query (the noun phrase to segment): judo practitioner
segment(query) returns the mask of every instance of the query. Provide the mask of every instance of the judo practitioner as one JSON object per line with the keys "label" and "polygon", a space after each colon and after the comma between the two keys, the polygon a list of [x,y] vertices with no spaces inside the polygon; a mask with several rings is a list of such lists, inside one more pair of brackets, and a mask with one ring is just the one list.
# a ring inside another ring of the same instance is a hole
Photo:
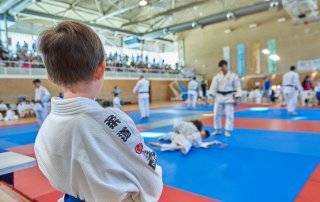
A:
{"label": "judo practitioner", "polygon": [[296,115],[296,107],[298,99],[299,92],[302,92],[302,87],[299,79],[299,75],[300,74],[296,73],[296,68],[295,66],[291,66],[290,69],[290,71],[284,74],[283,77],[282,84],[284,101],[287,106],[287,110],[290,115]]}
{"label": "judo practitioner", "polygon": [[253,90],[249,92],[249,97],[250,101],[255,103],[257,104],[261,104],[262,101],[263,93],[261,92],[259,84],[256,84],[254,89]]}
{"label": "judo practitioner", "polygon": [[149,97],[149,89],[150,83],[149,81],[145,79],[143,75],[141,75],[139,80],[136,84],[133,90],[133,93],[138,94],[138,103],[141,116],[142,119],[148,118],[150,115]]}
{"label": "judo practitioner", "polygon": [[118,93],[114,93],[113,106],[113,107],[117,108],[121,110],[122,107],[120,98]]}
{"label": "judo practitioner", "polygon": [[35,89],[35,98],[34,100],[39,103],[41,103],[42,107],[41,111],[39,110],[35,111],[36,113],[37,120],[39,125],[41,126],[43,122],[46,118],[49,112],[49,108],[50,100],[51,96],[49,92],[45,87],[41,85],[41,81],[39,79],[35,79],[33,82]]}
{"label": "judo practitioner", "polygon": [[198,87],[199,85],[197,81],[196,82],[196,77],[193,77],[191,81],[188,84],[188,108],[190,108],[195,109],[197,100],[198,98]]}
{"label": "judo practitioner", "polygon": [[149,144],[155,147],[159,147],[161,151],[171,151],[180,150],[184,154],[188,153],[192,147],[201,148],[208,148],[213,145],[219,145],[221,148],[227,146],[221,142],[216,140],[208,142],[202,141],[210,136],[210,132],[203,129],[203,124],[198,120],[189,122],[183,121],[178,121],[174,126],[175,131],[169,133],[164,136],[160,137],[159,140],[169,141],[171,143],[165,144],[158,142],[152,142]]}
{"label": "judo practitioner", "polygon": [[226,60],[221,60],[218,64],[220,71],[217,75],[213,77],[209,92],[213,96],[215,97],[214,112],[214,135],[221,134],[222,130],[222,116],[224,112],[226,120],[225,125],[225,131],[224,135],[227,137],[230,137],[234,127],[234,108],[236,103],[240,102],[242,93],[241,90],[241,85],[240,80],[236,74],[228,70],[228,64]]}
{"label": "judo practitioner", "polygon": [[16,115],[15,111],[10,108],[6,111],[6,114],[4,120],[7,121],[13,121],[18,120],[18,116]]}
{"label": "judo practitioner", "polygon": [[163,188],[161,167],[157,163],[156,153],[146,146],[133,121],[123,112],[115,108],[103,108],[95,100],[103,85],[106,64],[104,48],[98,36],[90,27],[75,21],[64,21],[53,27],[43,32],[39,38],[39,48],[50,79],[64,91],[64,98],[55,97],[51,99],[52,108],[51,112],[42,125],[38,133],[35,143],[35,153],[39,168],[54,188],[64,193],[64,201],[111,202],[153,202],[158,201]]}
{"label": "judo practitioner", "polygon": [[7,105],[1,100],[0,101],[0,111],[7,111],[8,109]]}

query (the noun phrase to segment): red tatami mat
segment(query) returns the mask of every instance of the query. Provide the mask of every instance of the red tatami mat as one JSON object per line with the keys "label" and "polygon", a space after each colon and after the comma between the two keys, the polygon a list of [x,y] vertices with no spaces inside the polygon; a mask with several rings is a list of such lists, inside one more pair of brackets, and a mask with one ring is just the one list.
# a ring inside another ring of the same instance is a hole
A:
{"label": "red tatami mat", "polygon": [[[29,198],[35,201],[42,202],[55,202],[62,197],[62,194],[51,187],[51,186],[47,180],[42,174],[37,166],[23,171],[16,172],[14,177],[15,183],[15,189]],[[159,202],[202,202],[215,202],[215,200],[208,198],[195,194],[174,188],[166,186],[164,186],[163,192],[161,198]]]}
{"label": "red tatami mat", "polygon": [[306,183],[296,199],[296,202],[319,202],[320,200],[320,165],[318,165],[309,179]]}
{"label": "red tatami mat", "polygon": [[[235,127],[238,128],[259,129],[264,130],[268,130],[289,131],[295,131],[314,132],[319,132],[320,130],[320,126],[319,121],[301,121],[283,120],[261,119],[250,119],[239,118],[235,119]],[[213,119],[214,118],[210,117],[209,118],[201,119],[205,126],[206,125],[210,125],[210,127],[213,123]]]}
{"label": "red tatami mat", "polygon": [[15,189],[32,199],[35,199],[41,196],[51,193],[55,191],[51,186],[48,181],[43,175],[36,165],[35,167],[16,172],[14,174],[14,185]]}
{"label": "red tatami mat", "polygon": [[172,187],[166,186],[164,186],[163,192],[159,202],[216,202],[217,200],[212,199],[208,198],[195,194],[181,190]]}
{"label": "red tatami mat", "polygon": [[15,147],[13,147],[8,149],[9,151],[14,152],[28,156],[33,157],[35,157],[34,152],[34,144],[30,144],[21,146]]}

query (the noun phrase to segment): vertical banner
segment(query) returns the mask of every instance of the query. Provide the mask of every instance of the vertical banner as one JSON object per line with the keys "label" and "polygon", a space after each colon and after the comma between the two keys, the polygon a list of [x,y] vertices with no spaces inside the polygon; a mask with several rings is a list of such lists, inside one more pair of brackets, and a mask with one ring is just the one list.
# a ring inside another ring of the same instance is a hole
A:
{"label": "vertical banner", "polygon": [[261,54],[260,56],[261,48],[261,44],[260,42],[256,42],[252,44],[251,48],[252,58],[252,62],[251,67],[252,73],[259,74],[261,73]]}
{"label": "vertical banner", "polygon": [[182,40],[179,40],[178,43],[178,52],[179,64],[182,66],[186,65],[185,64],[185,46],[183,38]]}
{"label": "vertical banner", "polygon": [[230,47],[229,46],[225,46],[224,48],[223,46],[223,59],[227,61],[228,63],[228,69],[231,70],[231,62],[230,51]]}
{"label": "vertical banner", "polygon": [[241,77],[245,74],[245,51],[246,47],[244,43],[241,43],[237,45],[237,72],[240,78]]}
{"label": "vertical banner", "polygon": [[[267,47],[270,52],[270,55],[277,54],[277,46],[276,41],[275,39],[271,39],[267,41]],[[268,61],[268,73],[273,74],[271,73],[276,73],[278,69],[278,66],[277,61],[272,60],[269,56]]]}

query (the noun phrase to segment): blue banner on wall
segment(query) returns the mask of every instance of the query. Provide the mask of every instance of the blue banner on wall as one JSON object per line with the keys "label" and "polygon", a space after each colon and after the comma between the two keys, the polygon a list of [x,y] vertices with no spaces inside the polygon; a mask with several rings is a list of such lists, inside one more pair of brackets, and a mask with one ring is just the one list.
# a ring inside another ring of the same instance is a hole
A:
{"label": "blue banner on wall", "polygon": [[237,45],[237,72],[240,78],[241,77],[245,74],[246,67],[245,60],[245,51],[246,47],[244,43],[241,43]]}
{"label": "blue banner on wall", "polygon": [[228,63],[228,69],[231,70],[231,58],[230,54],[231,56],[230,51],[230,46],[227,46],[223,47],[223,59],[227,61]]}
{"label": "blue banner on wall", "polygon": [[[267,47],[270,52],[270,56],[271,55],[277,54],[277,44],[275,39],[271,39],[267,41]],[[276,73],[278,69],[278,62],[273,60],[269,57],[268,60],[268,72],[269,74],[274,73]]]}

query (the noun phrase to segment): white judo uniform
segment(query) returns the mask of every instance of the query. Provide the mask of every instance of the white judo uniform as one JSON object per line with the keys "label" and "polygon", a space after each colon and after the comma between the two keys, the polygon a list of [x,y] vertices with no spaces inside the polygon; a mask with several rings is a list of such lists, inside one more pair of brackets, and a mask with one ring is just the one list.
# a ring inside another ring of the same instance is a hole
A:
{"label": "white judo uniform", "polygon": [[22,118],[28,115],[28,110],[26,102],[23,101],[21,102],[17,105],[17,109],[19,116],[20,117]]}
{"label": "white judo uniform", "polygon": [[193,80],[191,80],[188,84],[188,102],[187,100],[188,106],[189,108],[193,108],[193,110],[196,106],[196,104],[198,97],[198,87],[199,85],[197,81]]}
{"label": "white judo uniform", "polygon": [[138,94],[138,103],[141,116],[141,118],[146,118],[150,116],[149,95],[149,90],[150,82],[144,78],[143,78],[138,81],[133,90],[133,93]]}
{"label": "white judo uniform", "polygon": [[162,180],[162,172],[161,167],[157,165],[157,158],[155,152],[150,149],[146,146],[133,121],[123,112],[115,108],[102,108],[98,103],[93,100],[81,97],[69,99],[62,99],[54,97],[52,100],[52,108],[51,112],[43,124],[37,136],[35,143],[35,152],[38,164],[41,171],[46,176],[53,187],[62,192],[67,194],[89,202],[156,202],[159,198],[161,194],[163,185]]}
{"label": "white judo uniform", "polygon": [[302,87],[299,78],[299,74],[294,71],[289,71],[283,75],[283,79],[282,82],[284,102],[286,103],[287,107],[287,111],[290,113],[295,113],[295,111],[298,99],[299,92],[302,92]]}
{"label": "white judo uniform", "polygon": [[7,105],[3,103],[1,103],[0,106],[0,111],[7,111],[8,109]]}
{"label": "white judo uniform", "polygon": [[223,145],[221,142],[217,141],[203,142],[199,131],[196,127],[192,122],[178,121],[174,126],[175,132],[171,132],[167,134],[164,136],[160,137],[160,140],[167,140],[172,142],[168,144],[162,144],[158,142],[154,142],[150,143],[152,146],[159,147],[161,151],[170,151],[181,150],[182,154],[187,154],[190,150],[193,147],[200,148],[207,148],[213,145],[218,144]]}
{"label": "white judo uniform", "polygon": [[47,116],[49,112],[49,104],[51,96],[49,92],[45,87],[41,86],[40,87],[35,89],[35,101],[40,101],[43,109],[35,111],[37,119],[39,125],[42,125],[43,122]]}
{"label": "white judo uniform", "polygon": [[256,89],[249,92],[249,98],[250,100],[255,102],[256,104],[260,104],[262,101],[262,97],[263,95],[261,91],[262,90]]}
{"label": "white judo uniform", "polygon": [[226,120],[225,125],[225,130],[229,131],[233,131],[234,125],[234,114],[235,98],[237,97],[241,98],[242,94],[240,80],[237,74],[228,71],[225,76],[221,71],[215,76],[213,77],[211,85],[209,91],[209,93],[215,97],[214,112],[214,130],[221,130],[222,126],[222,116],[224,112]]}
{"label": "white judo uniform", "polygon": [[8,109],[6,112],[6,114],[4,120],[7,121],[11,121],[18,120],[18,116],[16,114],[12,109]]}
{"label": "white judo uniform", "polygon": [[117,96],[118,97],[114,97],[113,102],[113,107],[117,108],[121,110],[122,108],[121,101],[119,97]]}

